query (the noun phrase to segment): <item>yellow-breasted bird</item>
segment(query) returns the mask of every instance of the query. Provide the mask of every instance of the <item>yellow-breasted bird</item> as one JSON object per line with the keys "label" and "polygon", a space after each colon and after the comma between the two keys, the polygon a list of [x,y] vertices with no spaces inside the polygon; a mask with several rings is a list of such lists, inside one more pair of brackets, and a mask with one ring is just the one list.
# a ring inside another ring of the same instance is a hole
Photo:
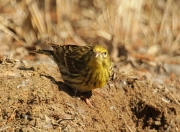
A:
{"label": "yellow-breasted bird", "polygon": [[62,46],[49,43],[52,46],[53,50],[41,50],[37,51],[38,53],[45,54],[49,56],[51,55],[57,64],[65,84],[72,88],[72,89],[76,90],[80,92],[85,92],[90,91],[96,88],[101,88],[106,84],[110,77],[112,73],[112,63],[109,56],[107,49],[104,47],[99,45],[91,46],[86,46],[68,45],[64,45]]}

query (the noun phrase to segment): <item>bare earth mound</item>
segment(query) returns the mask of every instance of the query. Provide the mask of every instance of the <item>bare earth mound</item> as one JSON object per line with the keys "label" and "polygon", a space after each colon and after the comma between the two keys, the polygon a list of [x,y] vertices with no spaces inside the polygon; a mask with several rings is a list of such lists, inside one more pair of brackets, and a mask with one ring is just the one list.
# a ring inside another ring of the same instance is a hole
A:
{"label": "bare earth mound", "polygon": [[[92,92],[90,99],[95,108],[89,108],[79,97],[75,96],[75,93],[62,82],[60,75],[54,62],[47,63],[39,62],[29,62],[6,59],[0,61],[0,85],[1,89],[0,104],[0,131],[68,131],[132,131],[171,131],[175,132],[180,130],[180,104],[174,95],[163,85],[153,83],[144,77],[135,76],[132,71],[125,73],[115,70],[115,74],[112,81],[102,89],[97,89],[104,94],[102,95]],[[176,89],[176,93],[180,93],[180,89]]]}

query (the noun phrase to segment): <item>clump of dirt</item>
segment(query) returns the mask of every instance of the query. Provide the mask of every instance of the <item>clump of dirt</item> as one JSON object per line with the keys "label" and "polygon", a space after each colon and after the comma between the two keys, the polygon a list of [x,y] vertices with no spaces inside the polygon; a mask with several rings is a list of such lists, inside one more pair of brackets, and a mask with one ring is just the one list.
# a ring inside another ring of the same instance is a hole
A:
{"label": "clump of dirt", "polygon": [[[180,106],[178,101],[169,89],[162,84],[154,83],[143,76],[138,76],[134,74],[134,71],[130,71],[125,73],[118,69],[115,69],[113,78],[103,89],[98,89],[103,95],[98,94],[93,91],[90,99],[94,108],[89,108],[87,104],[77,96],[75,94],[70,88],[63,84],[63,81],[55,63],[47,57],[45,60],[41,59],[41,61],[22,61],[10,59],[1,59],[0,64],[0,86],[1,90],[0,103],[0,131],[108,131],[176,131],[180,131]],[[175,93],[180,93],[179,87],[177,88]]]}

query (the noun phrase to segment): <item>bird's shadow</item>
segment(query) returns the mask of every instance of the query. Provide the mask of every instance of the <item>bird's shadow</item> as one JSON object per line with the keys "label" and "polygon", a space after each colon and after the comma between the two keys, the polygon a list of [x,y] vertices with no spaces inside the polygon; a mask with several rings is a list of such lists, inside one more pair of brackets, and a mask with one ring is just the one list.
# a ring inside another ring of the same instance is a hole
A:
{"label": "bird's shadow", "polygon": [[53,77],[46,75],[41,74],[40,76],[43,76],[51,80],[52,82],[53,83],[58,85],[58,90],[61,91],[65,92],[66,93],[72,97],[79,97],[84,96],[88,98],[90,98],[92,95],[92,91],[84,92],[82,93],[75,90],[66,85],[64,82],[60,81],[56,81]]}

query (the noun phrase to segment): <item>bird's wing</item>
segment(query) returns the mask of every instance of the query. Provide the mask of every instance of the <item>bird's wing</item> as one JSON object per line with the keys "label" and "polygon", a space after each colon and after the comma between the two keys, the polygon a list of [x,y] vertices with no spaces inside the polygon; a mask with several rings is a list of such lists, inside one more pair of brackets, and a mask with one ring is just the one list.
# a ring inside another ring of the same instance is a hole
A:
{"label": "bird's wing", "polygon": [[87,63],[86,59],[86,55],[91,49],[91,47],[89,46],[85,46],[69,45],[60,46],[58,45],[51,45],[53,48],[55,52],[55,54],[58,59],[59,62],[60,60],[67,69],[69,71],[72,73],[78,73],[86,67],[86,63]]}
{"label": "bird's wing", "polygon": [[65,56],[66,67],[67,67],[69,71],[76,73],[78,73],[84,69],[85,67],[86,69],[87,61],[85,59],[86,54],[90,51],[90,47],[88,46],[82,46],[84,47],[79,46],[69,45],[69,50],[67,50],[67,53],[66,51],[64,58]]}

